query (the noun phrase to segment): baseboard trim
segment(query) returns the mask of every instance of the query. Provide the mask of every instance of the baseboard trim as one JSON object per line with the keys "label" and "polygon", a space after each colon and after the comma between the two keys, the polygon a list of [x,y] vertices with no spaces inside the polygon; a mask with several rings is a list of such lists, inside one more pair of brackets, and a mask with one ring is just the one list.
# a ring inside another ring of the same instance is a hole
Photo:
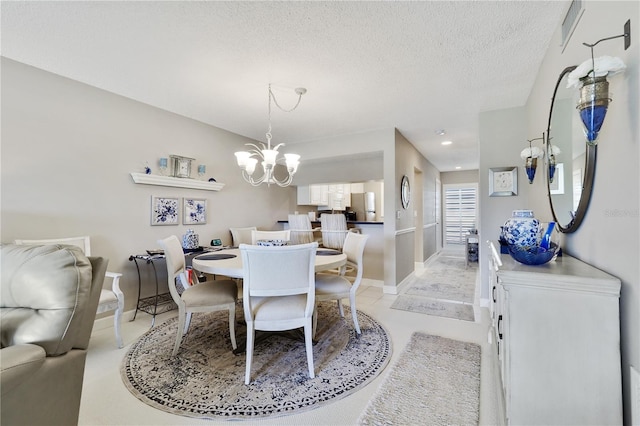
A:
{"label": "baseboard trim", "polygon": [[385,286],[387,285],[383,286],[383,294],[390,294],[395,295],[399,294],[397,286]]}
{"label": "baseboard trim", "polygon": [[384,281],[375,279],[363,278],[361,282],[361,285],[383,288],[384,286]]}
{"label": "baseboard trim", "polygon": [[[114,315],[112,314],[96,319],[92,328],[92,331],[98,331],[110,328],[113,329],[114,325]],[[126,318],[132,318],[134,314],[134,310],[124,312],[121,320],[124,322]]]}

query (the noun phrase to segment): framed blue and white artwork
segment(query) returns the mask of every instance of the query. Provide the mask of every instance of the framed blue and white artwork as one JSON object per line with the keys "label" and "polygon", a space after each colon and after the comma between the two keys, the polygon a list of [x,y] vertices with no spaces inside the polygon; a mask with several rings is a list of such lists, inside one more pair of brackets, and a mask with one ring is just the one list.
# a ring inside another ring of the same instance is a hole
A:
{"label": "framed blue and white artwork", "polygon": [[207,199],[183,198],[183,225],[189,225],[206,224],[206,209]]}
{"label": "framed blue and white artwork", "polygon": [[179,225],[179,198],[167,197],[162,197],[152,196],[151,209],[151,225]]}

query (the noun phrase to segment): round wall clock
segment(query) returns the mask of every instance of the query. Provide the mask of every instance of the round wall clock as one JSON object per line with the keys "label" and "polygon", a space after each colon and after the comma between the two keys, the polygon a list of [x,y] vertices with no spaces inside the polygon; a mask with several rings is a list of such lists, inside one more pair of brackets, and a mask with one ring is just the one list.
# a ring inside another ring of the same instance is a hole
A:
{"label": "round wall clock", "polygon": [[402,178],[401,183],[401,196],[402,208],[407,209],[410,202],[410,186],[408,178],[405,174]]}

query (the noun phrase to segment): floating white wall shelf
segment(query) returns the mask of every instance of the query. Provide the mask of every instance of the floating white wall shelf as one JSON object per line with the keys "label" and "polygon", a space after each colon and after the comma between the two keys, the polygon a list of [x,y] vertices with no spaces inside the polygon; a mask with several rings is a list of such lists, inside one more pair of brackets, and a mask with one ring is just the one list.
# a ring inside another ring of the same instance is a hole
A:
{"label": "floating white wall shelf", "polygon": [[226,185],[222,183],[203,181],[186,178],[180,178],[140,173],[131,173],[132,178],[136,184],[142,184],[162,186],[186,188],[213,191],[219,191]]}

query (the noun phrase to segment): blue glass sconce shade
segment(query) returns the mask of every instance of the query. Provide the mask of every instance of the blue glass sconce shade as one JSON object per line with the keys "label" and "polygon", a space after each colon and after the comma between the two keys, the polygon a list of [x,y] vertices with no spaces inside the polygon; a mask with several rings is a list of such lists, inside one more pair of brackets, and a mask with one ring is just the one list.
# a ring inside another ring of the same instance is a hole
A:
{"label": "blue glass sconce shade", "polygon": [[610,100],[608,90],[608,83],[605,76],[586,80],[580,90],[580,98],[578,106],[579,114],[585,128],[585,134],[588,144],[595,145],[597,142],[597,138],[603,124],[607,111]]}
{"label": "blue glass sconce shade", "polygon": [[537,158],[529,157],[526,158],[525,165],[526,173],[530,184],[532,184],[534,180],[536,170],[537,166]]}
{"label": "blue glass sconce shade", "polygon": [[549,154],[549,182],[551,183],[553,182],[556,170],[556,162],[555,157],[553,154]]}
{"label": "blue glass sconce shade", "polygon": [[589,143],[595,143],[605,118],[608,107],[607,105],[595,105],[595,103],[580,111],[580,116],[585,128],[585,135]]}

